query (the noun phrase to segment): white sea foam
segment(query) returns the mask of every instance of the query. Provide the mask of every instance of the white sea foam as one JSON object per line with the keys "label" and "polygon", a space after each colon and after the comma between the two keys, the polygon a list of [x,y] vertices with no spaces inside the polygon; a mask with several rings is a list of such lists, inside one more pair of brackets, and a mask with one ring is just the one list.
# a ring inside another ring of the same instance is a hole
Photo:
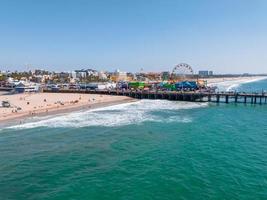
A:
{"label": "white sea foam", "polygon": [[240,80],[230,80],[214,83],[208,85],[211,86],[215,86],[217,87],[219,91],[233,91],[235,90],[242,85],[245,84],[253,82],[256,82],[262,80],[267,79],[267,77],[257,77],[247,80],[241,78]]}
{"label": "white sea foam", "polygon": [[[23,124],[9,127],[13,129],[20,129],[42,127],[77,127],[100,126],[120,126],[132,124],[140,124],[144,122],[153,122],[170,123],[175,122],[184,123],[188,123],[192,122],[192,118],[189,116],[180,115],[179,110],[188,109],[194,109],[208,106],[207,103],[176,102],[171,101],[159,100],[140,100],[142,101],[117,105],[80,112],[76,112],[52,117],[41,117],[37,118],[37,120]],[[165,113],[163,118],[163,114]]]}

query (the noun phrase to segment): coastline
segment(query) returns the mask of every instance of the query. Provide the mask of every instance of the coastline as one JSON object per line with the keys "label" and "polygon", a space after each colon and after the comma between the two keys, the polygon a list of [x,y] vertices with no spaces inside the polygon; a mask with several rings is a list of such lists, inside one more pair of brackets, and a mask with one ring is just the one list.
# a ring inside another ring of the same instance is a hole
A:
{"label": "coastline", "polygon": [[67,105],[60,107],[54,107],[50,108],[38,109],[34,110],[34,113],[29,114],[27,111],[9,114],[9,115],[4,117],[0,115],[0,127],[5,127],[11,125],[16,125],[25,123],[30,121],[37,117],[48,116],[52,116],[61,115],[65,113],[67,114],[72,112],[76,112],[85,110],[89,110],[99,108],[111,106],[121,104],[135,102],[139,100],[128,97],[117,97],[113,98],[113,96],[109,97],[109,98],[102,95],[102,97],[106,100],[94,102],[84,102],[71,105]]}
{"label": "coastline", "polygon": [[263,80],[267,79],[267,76],[254,76],[250,77],[234,77],[216,78],[206,78],[205,80],[207,81],[207,85],[211,87],[215,87],[214,86],[223,91],[230,91],[238,87],[243,84],[260,81]]}
{"label": "coastline", "polygon": [[206,78],[203,80],[207,80],[208,84],[208,86],[209,86],[225,83],[225,82],[229,83],[240,82],[241,84],[245,83],[254,82],[262,80],[267,79],[267,76],[253,76],[251,77],[232,77],[216,78]]}
{"label": "coastline", "polygon": [[[30,94],[25,93],[21,94],[7,95],[0,94],[0,101],[7,100],[11,102],[11,108],[0,108],[0,127],[5,127],[9,125],[23,124],[37,117],[46,116],[51,116],[80,111],[110,106],[120,104],[138,101],[137,99],[129,98],[131,97],[120,96],[102,95],[84,94],[72,93],[74,94],[54,93],[40,93]],[[254,82],[262,80],[267,79],[267,77],[256,77],[245,77],[223,78],[216,78],[206,79],[209,86],[216,86],[222,90],[228,91],[239,86],[239,85],[251,82]],[[22,108],[21,110],[17,110],[18,106]]]}

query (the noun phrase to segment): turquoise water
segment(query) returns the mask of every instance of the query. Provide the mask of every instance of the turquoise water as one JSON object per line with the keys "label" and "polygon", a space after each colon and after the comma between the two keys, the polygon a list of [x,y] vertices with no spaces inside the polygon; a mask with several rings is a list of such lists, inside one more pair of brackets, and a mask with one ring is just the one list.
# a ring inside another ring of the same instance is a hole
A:
{"label": "turquoise water", "polygon": [[[39,199],[59,200],[76,199],[183,199],[267,199],[267,105],[246,105],[204,104],[162,101],[145,100],[140,102],[109,107],[92,111],[74,113],[62,116],[41,118],[34,122],[30,122],[23,125],[2,129],[0,133],[0,199],[30,199],[34,200]],[[267,89],[267,80],[240,85],[239,90]]]}
{"label": "turquoise water", "polygon": [[263,92],[267,92],[267,80],[265,79],[255,82],[252,82],[244,84],[239,87],[237,87],[237,91],[253,92],[257,92],[259,93]]}

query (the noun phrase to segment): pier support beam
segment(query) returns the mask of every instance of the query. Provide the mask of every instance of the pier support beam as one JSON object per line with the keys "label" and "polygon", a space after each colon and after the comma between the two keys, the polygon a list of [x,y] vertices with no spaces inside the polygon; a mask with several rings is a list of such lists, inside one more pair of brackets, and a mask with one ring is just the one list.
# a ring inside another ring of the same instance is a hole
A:
{"label": "pier support beam", "polygon": [[211,102],[211,95],[209,93],[208,98],[208,102]]}
{"label": "pier support beam", "polygon": [[216,102],[219,103],[220,101],[220,95],[218,93],[216,96]]}
{"label": "pier support beam", "polygon": [[235,103],[238,103],[238,95],[235,95]]}
{"label": "pier support beam", "polygon": [[192,94],[190,96],[190,101],[193,102],[194,100],[194,98]]}
{"label": "pier support beam", "polygon": [[[192,92],[162,91],[146,91],[134,90],[136,91],[130,90],[106,90],[102,91],[86,90],[62,90],[57,92],[64,93],[86,93],[91,94],[110,95],[127,96],[132,97],[138,99],[162,99],[182,101],[189,101],[193,102],[195,101],[204,102],[202,101],[209,102],[215,102],[219,103],[224,102],[227,104],[233,102],[237,103],[241,103],[248,104],[246,103],[257,104],[267,104],[267,97],[266,93],[214,93],[210,93]],[[48,90],[44,90],[44,92],[52,92],[54,91]]]}

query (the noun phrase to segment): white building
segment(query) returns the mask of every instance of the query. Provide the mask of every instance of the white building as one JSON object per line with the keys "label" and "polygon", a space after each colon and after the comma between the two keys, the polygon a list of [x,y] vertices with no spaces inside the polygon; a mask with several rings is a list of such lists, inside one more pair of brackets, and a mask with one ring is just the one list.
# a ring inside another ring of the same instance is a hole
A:
{"label": "white building", "polygon": [[127,72],[123,72],[118,69],[117,69],[114,74],[116,82],[117,81],[127,81]]}
{"label": "white building", "polygon": [[98,74],[99,79],[104,80],[108,79],[107,78],[107,74],[105,72],[101,71],[99,71]]}
{"label": "white building", "polygon": [[76,76],[76,78],[86,78],[87,76],[87,71],[83,69],[81,70],[75,70]]}
{"label": "white building", "polygon": [[86,72],[87,70],[87,75],[90,76],[95,76],[95,77],[99,75],[98,71],[93,69],[87,69]]}

